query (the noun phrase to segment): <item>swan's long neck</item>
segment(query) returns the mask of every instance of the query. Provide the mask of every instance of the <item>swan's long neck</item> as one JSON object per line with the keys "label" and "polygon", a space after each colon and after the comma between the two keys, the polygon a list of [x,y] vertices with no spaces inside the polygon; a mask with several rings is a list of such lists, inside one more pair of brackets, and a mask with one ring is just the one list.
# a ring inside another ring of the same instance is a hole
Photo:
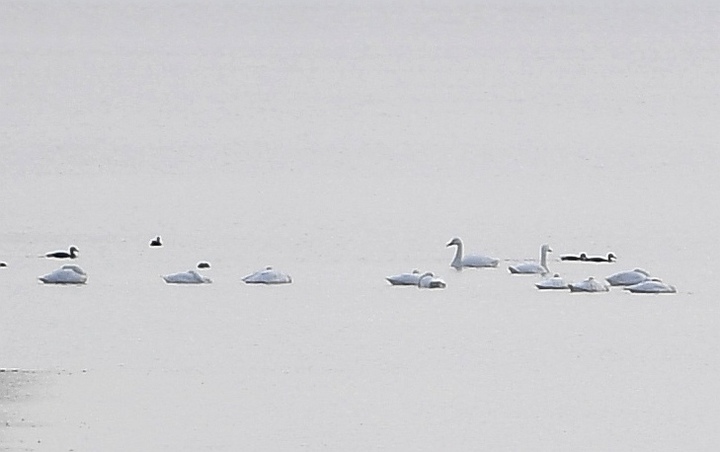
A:
{"label": "swan's long neck", "polygon": [[457,268],[462,268],[463,247],[462,243],[457,243],[455,244],[456,248],[456,252],[453,260],[451,264],[451,266]]}
{"label": "swan's long neck", "polygon": [[547,263],[547,250],[546,248],[542,248],[541,250],[541,254],[540,258],[541,262],[540,262],[542,267],[547,271],[548,270]]}

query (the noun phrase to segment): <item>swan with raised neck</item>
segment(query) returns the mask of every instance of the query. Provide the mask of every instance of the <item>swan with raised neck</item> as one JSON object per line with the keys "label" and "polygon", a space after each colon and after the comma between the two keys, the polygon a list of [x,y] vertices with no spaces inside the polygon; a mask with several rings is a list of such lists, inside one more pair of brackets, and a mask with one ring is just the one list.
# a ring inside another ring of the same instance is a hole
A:
{"label": "swan with raised neck", "polygon": [[507,267],[512,274],[545,274],[550,272],[547,266],[547,253],[553,251],[547,243],[541,246],[540,255],[540,263],[534,262],[526,262],[516,265]]}
{"label": "swan with raised neck", "polygon": [[463,256],[464,248],[462,240],[455,236],[445,247],[456,246],[456,250],[454,258],[450,265],[457,270],[461,270],[466,267],[471,268],[496,267],[499,261],[498,259],[481,255],[473,255]]}

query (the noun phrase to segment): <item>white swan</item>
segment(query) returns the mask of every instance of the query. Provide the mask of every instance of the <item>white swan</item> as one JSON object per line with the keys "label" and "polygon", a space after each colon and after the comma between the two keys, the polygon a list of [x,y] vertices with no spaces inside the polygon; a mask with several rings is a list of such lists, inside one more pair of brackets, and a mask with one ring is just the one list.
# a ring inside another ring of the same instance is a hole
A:
{"label": "white swan", "polygon": [[84,284],[87,280],[87,275],[83,269],[76,265],[68,264],[69,265],[64,265],[60,268],[48,274],[42,276],[38,278],[41,281],[46,284]]}
{"label": "white swan", "polygon": [[292,282],[292,278],[288,274],[275,270],[270,265],[264,269],[242,278],[243,281],[247,284],[284,284]]}
{"label": "white swan", "polygon": [[200,275],[197,271],[193,270],[187,270],[189,271],[171,274],[162,276],[166,283],[175,284],[197,284],[212,283],[212,280],[204,276]]}
{"label": "white swan", "polygon": [[650,278],[650,274],[646,271],[639,268],[635,268],[634,270],[628,271],[619,272],[609,276],[605,278],[608,283],[612,286],[627,286],[637,284],[645,281]]}
{"label": "white swan", "polygon": [[418,288],[427,288],[431,289],[438,288],[446,288],[446,283],[442,280],[434,277],[434,274],[431,272],[424,272],[420,277],[417,284]]}
{"label": "white swan", "polygon": [[495,267],[497,266],[499,261],[498,259],[481,255],[473,255],[463,256],[463,243],[460,238],[455,237],[445,247],[456,246],[456,252],[453,260],[450,265],[457,270],[461,270],[466,267],[472,268]]}
{"label": "white swan", "polygon": [[549,273],[547,265],[547,253],[552,251],[549,245],[545,244],[541,246],[540,257],[540,263],[534,262],[526,262],[516,265],[507,267],[512,274],[542,274]]}
{"label": "white swan", "polygon": [[568,285],[571,292],[609,292],[609,287],[603,283],[594,279],[595,278],[591,276],[585,280],[577,283],[572,283]]}
{"label": "white swan", "polygon": [[396,275],[386,277],[385,279],[392,285],[417,285],[417,284],[421,276],[419,270],[415,269],[410,273],[404,273]]}
{"label": "white swan", "polygon": [[677,291],[675,287],[671,285],[662,282],[662,280],[658,278],[651,278],[647,280],[633,285],[624,287],[624,289],[629,291],[633,293],[676,293]]}
{"label": "white swan", "polygon": [[535,284],[537,288],[542,290],[553,289],[568,289],[567,283],[556,273],[552,277],[548,279]]}

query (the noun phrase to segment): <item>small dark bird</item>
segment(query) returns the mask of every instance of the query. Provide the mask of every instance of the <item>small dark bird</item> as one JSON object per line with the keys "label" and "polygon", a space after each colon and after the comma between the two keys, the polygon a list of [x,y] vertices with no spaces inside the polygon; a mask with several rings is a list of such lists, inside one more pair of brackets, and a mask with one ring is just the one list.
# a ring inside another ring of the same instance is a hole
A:
{"label": "small dark bird", "polygon": [[612,262],[616,260],[616,256],[612,253],[607,254],[607,258],[603,257],[588,257],[586,260],[589,262],[608,262],[608,263]]}
{"label": "small dark bird", "polygon": [[153,247],[161,247],[162,245],[161,239],[158,235],[155,239],[150,242],[150,246]]}
{"label": "small dark bird", "polygon": [[582,252],[579,256],[573,255],[564,255],[559,258],[563,261],[587,261],[588,259],[586,254]]}
{"label": "small dark bird", "polygon": [[0,267],[7,267],[7,264],[4,262],[0,262]]}
{"label": "small dark bird", "polygon": [[71,258],[69,259],[74,259],[78,257],[77,254],[80,251],[74,246],[69,247],[69,252],[63,251],[59,251],[47,253],[45,257],[49,258],[66,259]]}
{"label": "small dark bird", "polygon": [[202,261],[204,262],[200,262],[197,264],[197,268],[204,269],[210,268],[210,264],[207,262]]}

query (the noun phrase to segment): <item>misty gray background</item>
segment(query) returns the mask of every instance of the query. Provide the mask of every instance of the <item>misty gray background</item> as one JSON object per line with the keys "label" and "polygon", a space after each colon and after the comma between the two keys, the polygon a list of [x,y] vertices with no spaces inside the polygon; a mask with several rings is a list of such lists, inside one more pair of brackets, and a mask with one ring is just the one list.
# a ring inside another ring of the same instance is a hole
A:
{"label": "misty gray background", "polygon": [[[0,443],[4,450],[358,450],[712,450],[718,445],[719,323],[716,297],[718,154],[719,7],[714,1],[454,2],[397,1],[139,2],[0,2],[0,258],[10,266],[0,270],[0,366],[25,369],[21,375],[1,375]],[[543,242],[553,247],[549,268],[572,281],[640,266],[679,288],[678,295],[638,296],[614,289],[608,294],[540,293],[532,286],[539,278],[508,275],[506,264],[537,256]],[[85,287],[45,287],[35,278],[61,265],[36,256],[73,244],[90,279]],[[464,238],[467,252],[482,252],[504,259],[498,269],[453,272],[445,243],[455,235]],[[383,277],[414,268],[433,271],[449,283],[444,292],[389,287]],[[211,261],[212,286],[190,287],[165,286],[159,275],[190,269],[200,260]],[[245,287],[240,277],[269,264],[293,275],[294,284],[284,287]],[[618,263],[602,265],[559,263],[560,253],[618,254]],[[149,250],[147,242],[160,233],[167,246]]]}

